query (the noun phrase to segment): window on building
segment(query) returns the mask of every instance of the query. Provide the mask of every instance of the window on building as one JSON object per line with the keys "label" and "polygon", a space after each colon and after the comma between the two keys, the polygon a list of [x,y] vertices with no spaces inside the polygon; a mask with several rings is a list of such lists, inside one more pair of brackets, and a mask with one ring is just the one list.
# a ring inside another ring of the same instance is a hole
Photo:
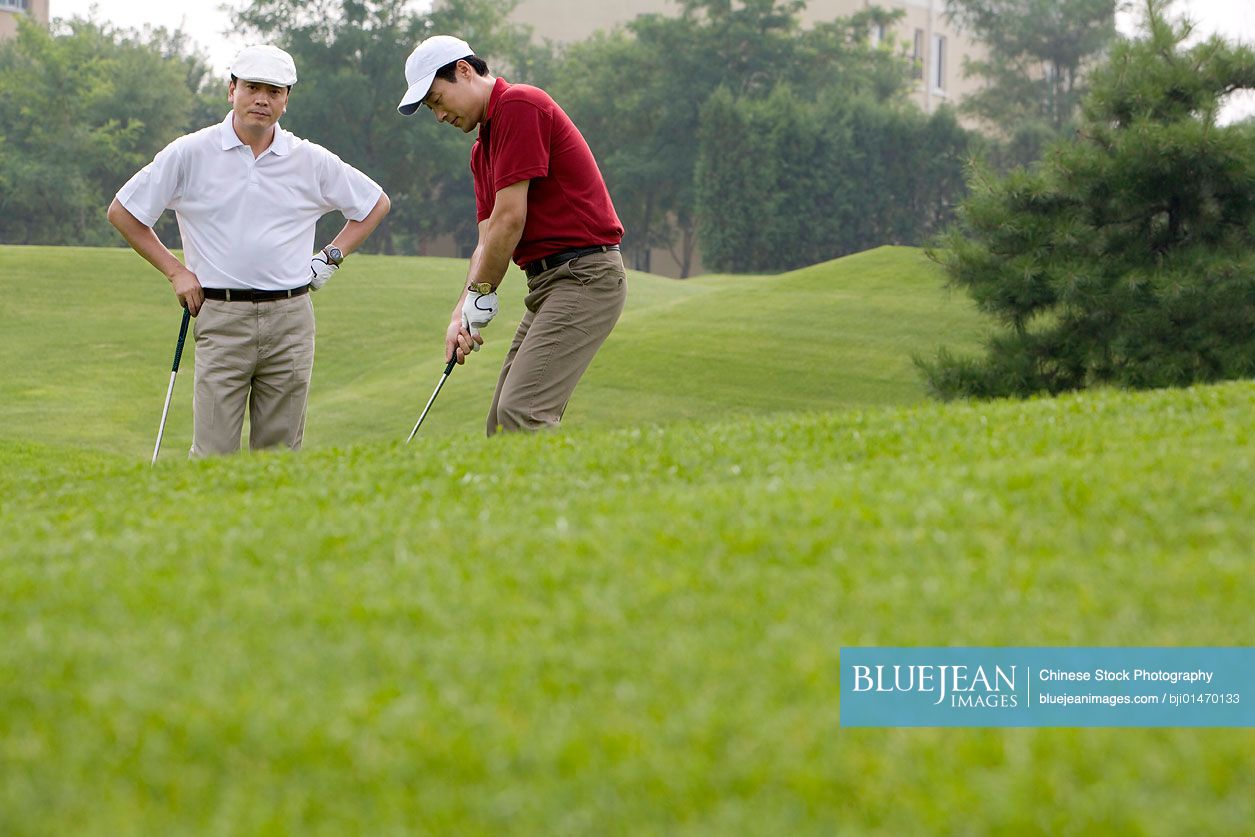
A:
{"label": "window on building", "polygon": [[886,30],[884,24],[871,24],[869,35],[870,45],[873,47],[880,47],[886,36]]}
{"label": "window on building", "polygon": [[924,55],[925,37],[925,33],[923,29],[915,29],[914,36],[912,54],[912,77],[917,80],[923,80],[925,59]]}
{"label": "window on building", "polygon": [[25,11],[28,6],[28,0],[0,0],[0,10],[12,10]]}
{"label": "window on building", "polygon": [[945,91],[946,49],[946,38],[936,34],[933,38],[933,52],[931,64],[932,72],[932,85],[935,90]]}

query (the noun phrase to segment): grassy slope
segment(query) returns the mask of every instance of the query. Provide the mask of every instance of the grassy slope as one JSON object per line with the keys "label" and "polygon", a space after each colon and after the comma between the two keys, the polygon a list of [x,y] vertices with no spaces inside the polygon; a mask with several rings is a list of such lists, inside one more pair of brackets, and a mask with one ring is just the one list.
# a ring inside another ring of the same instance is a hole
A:
{"label": "grassy slope", "polygon": [[1176,392],[1087,395],[1035,402],[883,408],[635,429],[572,428],[561,434],[482,441],[473,434],[433,435],[406,449],[394,443],[146,468],[141,459],[15,443],[0,447],[0,832],[345,832],[797,834],[999,831],[1010,833],[1239,833],[1255,819],[1252,730],[848,730],[838,727],[837,650],[844,645],[1245,645],[1255,633],[1250,547],[1255,538],[1253,383]]}
{"label": "grassy slope", "polygon": [[[943,292],[936,272],[916,249],[883,249],[776,277],[704,277],[683,283],[635,273],[630,279],[630,307],[573,399],[567,418],[586,426],[626,426],[672,420],[923,401],[922,385],[909,360],[911,351],[930,351],[941,343],[972,345],[980,328],[967,300]],[[151,448],[168,379],[179,313],[162,278],[129,250],[0,247],[0,369],[0,438],[84,446],[144,457]],[[466,264],[457,260],[355,257],[317,299],[319,344],[306,440],[309,447],[392,440],[406,435],[441,374],[443,330]],[[425,435],[480,433],[500,362],[521,311],[523,277],[513,271],[503,293],[503,315],[488,333],[489,345],[466,366],[456,369],[424,428]],[[169,455],[181,455],[190,442],[192,358],[187,353],[177,386],[166,443]]]}

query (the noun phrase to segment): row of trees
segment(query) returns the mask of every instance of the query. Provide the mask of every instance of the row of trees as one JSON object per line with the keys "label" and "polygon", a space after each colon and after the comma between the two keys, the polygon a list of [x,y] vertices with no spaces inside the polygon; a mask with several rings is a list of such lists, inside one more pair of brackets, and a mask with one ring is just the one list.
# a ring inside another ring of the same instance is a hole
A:
{"label": "row of trees", "polygon": [[724,270],[766,272],[798,267],[885,244],[917,244],[931,238],[952,217],[952,208],[964,192],[963,169],[971,137],[946,109],[929,118],[913,107],[886,107],[870,99],[825,95],[818,102],[787,87],[778,87],[764,100],[745,102],[720,89],[702,111],[697,175],[697,206],[702,207],[700,233],[706,260],[711,266]]}
{"label": "row of trees", "polygon": [[[182,34],[159,29],[141,35],[78,19],[56,37],[21,16],[19,37],[0,45],[0,243],[116,244],[117,237],[102,212],[119,185],[174,137],[192,125],[221,117],[221,109],[198,92],[207,87],[207,63],[190,53]],[[174,225],[166,218],[162,232],[169,234]]]}
{"label": "row of trees", "polygon": [[[447,0],[419,13],[405,0],[249,0],[234,16],[249,40],[278,43],[294,55],[301,75],[284,126],[328,147],[386,185],[394,211],[367,246],[385,252],[420,252],[435,238],[449,233],[464,246],[474,242],[475,226],[467,157],[470,139],[427,118],[402,119],[395,112],[405,59],[415,43],[435,32],[461,33],[500,74],[547,88],[578,123],[600,161],[628,233],[624,248],[637,267],[648,268],[651,249],[668,247],[687,274],[700,238],[708,265],[727,271],[780,270],[884,243],[922,244],[948,220],[962,192],[964,159],[975,150],[1003,161],[1032,151],[1018,129],[994,130],[994,140],[975,139],[946,111],[927,118],[906,101],[912,73],[903,47],[890,40],[873,45],[868,34],[901,15],[874,8],[845,19],[802,28],[803,0],[677,0],[674,14],[642,16],[615,30],[560,49],[509,20],[516,0]],[[171,138],[221,119],[225,80],[213,76],[179,33],[124,31],[78,19],[54,35],[26,24],[15,41],[0,45],[0,242],[101,244],[116,241],[100,212],[118,186]],[[1077,5],[1097,22],[1113,0],[952,0],[956,19],[996,47],[990,64],[972,68],[990,80],[990,94],[973,102],[973,114],[997,122],[999,109],[1034,137],[1067,129],[1082,63],[1101,45],[1101,25],[1079,46],[1059,47],[1075,29],[1061,23],[1036,40],[1000,21],[1014,6]],[[1049,61],[1048,84],[1031,62],[1043,53]],[[168,218],[160,232],[169,240],[176,234]]]}

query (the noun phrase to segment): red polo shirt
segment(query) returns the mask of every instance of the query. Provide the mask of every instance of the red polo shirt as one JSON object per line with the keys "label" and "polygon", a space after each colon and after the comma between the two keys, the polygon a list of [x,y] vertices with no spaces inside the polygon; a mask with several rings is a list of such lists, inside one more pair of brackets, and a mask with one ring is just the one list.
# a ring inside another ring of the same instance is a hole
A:
{"label": "red polo shirt", "polygon": [[572,249],[621,243],[623,229],[591,150],[569,117],[543,90],[527,85],[512,85],[498,77],[491,93],[484,122],[470,154],[479,222],[491,216],[497,191],[528,179],[527,216],[522,236],[512,258],[519,265]]}

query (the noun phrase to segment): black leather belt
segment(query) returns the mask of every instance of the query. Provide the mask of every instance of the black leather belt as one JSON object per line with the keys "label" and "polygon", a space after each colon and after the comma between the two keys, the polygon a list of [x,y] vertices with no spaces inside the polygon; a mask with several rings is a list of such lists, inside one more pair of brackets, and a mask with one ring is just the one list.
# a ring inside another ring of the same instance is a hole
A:
{"label": "black leather belt", "polygon": [[533,278],[537,275],[546,271],[551,270],[577,258],[588,255],[620,250],[620,245],[602,245],[561,252],[553,255],[524,264],[523,269],[529,278]]}
{"label": "black leather belt", "polygon": [[233,301],[256,302],[269,301],[296,297],[309,293],[310,285],[305,285],[295,289],[275,291],[210,288],[203,288],[205,298],[220,301]]}

